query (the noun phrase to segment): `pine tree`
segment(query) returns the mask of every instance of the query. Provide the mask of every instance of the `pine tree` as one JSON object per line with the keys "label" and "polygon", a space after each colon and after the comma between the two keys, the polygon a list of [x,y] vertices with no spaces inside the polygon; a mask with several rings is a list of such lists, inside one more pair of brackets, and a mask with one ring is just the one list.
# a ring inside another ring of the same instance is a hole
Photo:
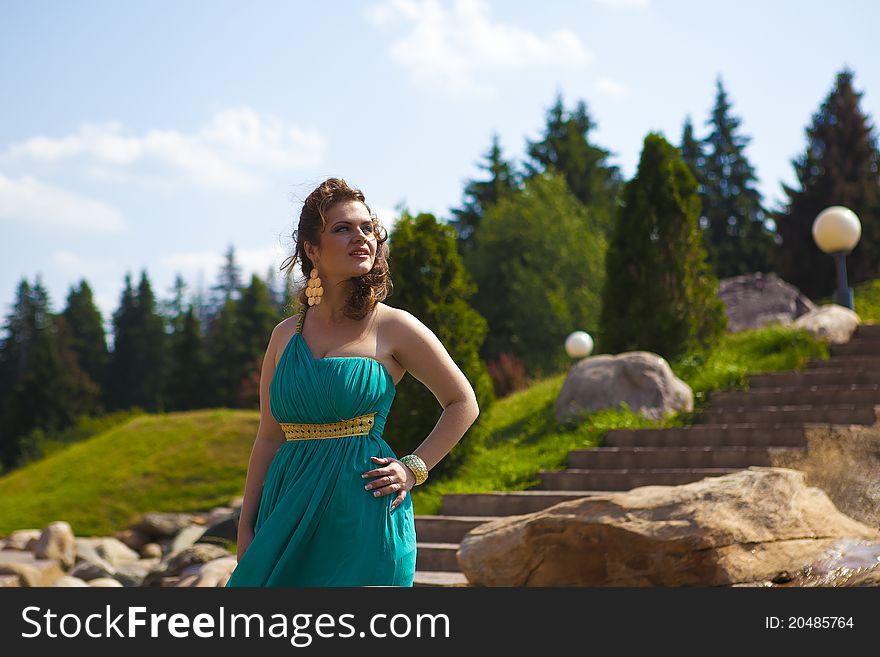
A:
{"label": "pine tree", "polygon": [[7,320],[7,337],[0,348],[0,439],[0,457],[6,469],[18,465],[23,459],[32,460],[41,456],[38,444],[30,444],[27,439],[35,428],[49,433],[68,428],[81,415],[97,412],[99,389],[79,367],[72,345],[72,332],[64,317],[52,314],[47,292],[38,274],[33,287],[24,280],[19,286],[13,311]]}
{"label": "pine tree", "polygon": [[485,161],[478,166],[489,175],[487,180],[470,180],[465,187],[462,207],[451,211],[456,218],[447,222],[457,230],[459,250],[464,255],[473,244],[473,235],[486,211],[506,195],[518,189],[518,177],[512,164],[503,159],[498,133],[493,133],[490,150],[484,155]]}
{"label": "pine tree", "polygon": [[244,381],[259,381],[262,365],[262,359],[266,351],[268,342],[274,328],[280,320],[277,310],[271,299],[268,287],[258,276],[254,274],[248,287],[243,290],[238,305],[237,312],[242,339],[239,345],[238,357],[241,369],[239,391],[236,407],[259,406],[259,388],[256,388],[257,397],[253,396],[254,389],[252,385],[246,399],[242,394]]}
{"label": "pine tree", "polygon": [[137,293],[131,288],[131,276],[127,273],[120,307],[114,315],[114,347],[111,355],[108,380],[105,389],[108,394],[107,407],[112,410],[136,407],[152,412],[166,412],[165,381],[167,374],[167,338],[163,319],[157,312],[155,298],[145,270],[141,272]]}
{"label": "pine tree", "polygon": [[[744,151],[751,139],[739,133],[741,121],[731,113],[731,104],[719,76],[715,103],[708,121],[709,133],[703,141],[704,165],[696,167],[696,176],[699,186],[702,205],[703,244],[717,276],[723,278],[754,272],[765,272],[771,269],[770,258],[774,235],[763,225],[767,218],[761,202],[761,196],[755,186],[757,179]],[[684,161],[693,169],[693,152],[683,152]]]}
{"label": "pine tree", "polygon": [[[683,161],[688,165],[698,184],[698,192],[701,196],[704,193],[702,180],[706,164],[706,160],[701,141],[695,136],[690,116],[687,116],[684,123],[682,133],[681,144],[680,148]],[[705,228],[704,218],[701,215],[700,224],[701,229]]]}
{"label": "pine tree", "polygon": [[211,374],[207,364],[200,324],[192,303],[182,317],[181,330],[171,335],[170,342],[170,352],[169,375],[167,380],[166,393],[170,408],[177,410],[187,410],[206,407],[210,399],[207,392]]}
{"label": "pine tree", "polygon": [[85,280],[81,280],[78,288],[71,288],[67,298],[67,304],[63,314],[71,333],[71,347],[76,355],[79,365],[95,385],[100,386],[105,380],[109,354],[100,310],[95,305],[91,288]]}
{"label": "pine tree", "polygon": [[220,310],[229,299],[238,300],[242,286],[241,277],[241,269],[236,261],[234,247],[230,245],[225,255],[223,264],[219,273],[217,283],[211,289],[211,302],[210,317],[207,323],[209,327]]}
{"label": "pine tree", "polygon": [[206,332],[205,341],[206,360],[212,376],[205,383],[210,405],[236,409],[239,402],[239,392],[242,379],[241,351],[240,346],[245,338],[238,315],[238,302],[229,297]]}
{"label": "pine tree", "polygon": [[861,239],[847,259],[849,285],[880,277],[880,157],[873,125],[860,108],[861,92],[856,92],[853,86],[853,72],[847,68],[838,73],[833,89],[828,94],[806,130],[807,147],[804,153],[792,161],[797,179],[797,187],[782,185],[788,199],[785,208],[774,214],[780,238],[776,252],[777,270],[780,276],[814,299],[831,294],[837,285],[834,259],[819,249],[812,237],[812,224],[821,211],[832,205],[841,205],[849,208],[859,216],[862,227]]}
{"label": "pine tree", "polygon": [[[402,215],[393,228],[393,247],[390,251],[389,264],[394,283],[391,304],[411,314],[434,332],[473,387],[481,410],[485,412],[495,399],[485,364],[479,359],[479,348],[487,333],[486,321],[468,304],[475,288],[457,249],[455,230],[426,213],[414,216],[402,208]],[[394,406],[387,420],[385,432],[392,447],[399,453],[407,453],[419,446],[434,427],[441,412],[435,396],[423,383],[411,377],[405,377],[398,385]],[[436,466],[437,476],[450,473],[459,465],[472,446],[466,437]]]}
{"label": "pine tree", "polygon": [[530,159],[524,163],[526,178],[532,178],[539,174],[553,170],[563,175],[572,193],[597,217],[597,223],[606,237],[610,233],[621,186],[621,177],[618,167],[608,164],[611,152],[590,143],[590,133],[597,127],[589,115],[585,101],[579,101],[572,113],[566,113],[560,92],[554,104],[547,113],[545,130],[541,140],[534,142],[527,140],[527,154]]}
{"label": "pine tree", "polygon": [[710,348],[727,326],[722,300],[717,297],[717,279],[706,262],[697,221],[700,209],[696,180],[676,149],[659,134],[651,133],[646,137],[636,176],[626,185],[623,203],[606,258],[606,277],[602,295],[601,330],[596,351],[603,353],[643,350],[652,351],[672,361],[691,350]]}

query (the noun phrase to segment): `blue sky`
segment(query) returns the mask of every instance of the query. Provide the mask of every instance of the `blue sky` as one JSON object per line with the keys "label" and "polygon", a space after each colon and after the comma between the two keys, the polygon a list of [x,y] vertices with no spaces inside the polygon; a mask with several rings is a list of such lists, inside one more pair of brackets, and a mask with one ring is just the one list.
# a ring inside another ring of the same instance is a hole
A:
{"label": "blue sky", "polygon": [[701,137],[721,74],[744,134],[752,138],[747,152],[761,180],[759,188],[771,208],[782,200],[780,181],[792,182],[791,160],[805,147],[804,130],[844,64],[854,69],[856,89],[863,91],[862,107],[875,121],[880,112],[880,60],[875,43],[880,4],[864,0],[814,1],[600,0],[527,2],[412,0],[300,2],[164,2],[0,1],[0,256],[0,303],[6,316],[20,278],[42,274],[56,312],[61,309],[70,286],[84,276],[93,288],[108,328],[128,271],[135,282],[145,267],[159,297],[166,297],[178,272],[193,288],[213,285],[226,248],[233,244],[246,277],[277,267],[288,253],[301,201],[324,178],[337,175],[362,188],[369,203],[390,230],[399,204],[446,219],[460,202],[464,180],[479,174],[477,165],[496,131],[508,158],[522,161],[526,138],[536,139],[558,90],[569,108],[582,98],[598,125],[592,140],[610,150],[627,179],[634,173],[645,134],[658,129],[677,145],[685,116],[690,114]]}

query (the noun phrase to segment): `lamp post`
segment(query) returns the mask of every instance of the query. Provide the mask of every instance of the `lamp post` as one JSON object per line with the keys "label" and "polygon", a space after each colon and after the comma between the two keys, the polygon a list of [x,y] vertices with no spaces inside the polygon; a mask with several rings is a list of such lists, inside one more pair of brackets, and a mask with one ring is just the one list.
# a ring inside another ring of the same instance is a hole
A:
{"label": "lamp post", "polygon": [[854,310],[852,290],[847,285],[845,258],[855,247],[860,239],[861,231],[861,225],[859,219],[853,211],[843,206],[832,206],[822,211],[813,222],[812,233],[815,242],[822,251],[831,255],[835,258],[837,269],[837,287],[834,297],[834,303]]}

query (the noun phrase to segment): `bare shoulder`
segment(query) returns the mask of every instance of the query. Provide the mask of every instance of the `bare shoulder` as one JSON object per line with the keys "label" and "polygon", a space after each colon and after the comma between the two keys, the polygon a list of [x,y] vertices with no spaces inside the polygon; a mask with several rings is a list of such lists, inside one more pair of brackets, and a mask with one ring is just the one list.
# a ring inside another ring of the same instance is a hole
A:
{"label": "bare shoulder", "polygon": [[474,399],[474,392],[467,379],[436,334],[417,317],[408,311],[387,306],[385,311],[386,321],[385,325],[389,343],[393,351],[392,355],[410,374],[429,388],[444,407],[456,401]]}

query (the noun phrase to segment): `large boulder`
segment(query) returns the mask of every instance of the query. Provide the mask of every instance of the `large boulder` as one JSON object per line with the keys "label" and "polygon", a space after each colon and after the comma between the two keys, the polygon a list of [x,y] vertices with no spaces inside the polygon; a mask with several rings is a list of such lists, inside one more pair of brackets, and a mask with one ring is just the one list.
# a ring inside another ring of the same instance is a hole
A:
{"label": "large boulder", "polygon": [[460,568],[473,585],[496,586],[726,586],[775,578],[782,572],[792,572],[825,556],[826,550],[842,537],[880,540],[880,532],[840,513],[822,490],[806,485],[804,473],[784,468],[755,467],[678,486],[648,486],[564,502],[535,513],[497,519],[471,530],[464,538],[457,553]]}
{"label": "large boulder", "polygon": [[816,338],[824,340],[830,344],[841,344],[849,342],[861,322],[859,316],[851,309],[835,304],[827,304],[810,311],[800,316],[793,322],[793,326],[804,329]]}
{"label": "large boulder", "polygon": [[675,375],[666,360],[656,353],[645,351],[635,351],[612,355],[599,355],[582,359],[571,366],[555,403],[556,421],[565,422],[604,408],[617,409],[621,402],[626,402],[633,411],[653,420],[657,420],[676,412],[693,410],[693,393],[690,387]]}
{"label": "large boulder", "polygon": [[748,329],[757,328],[774,323],[789,325],[800,316],[816,308],[815,304],[795,287],[784,281],[774,273],[759,273],[731,277],[719,280],[717,295],[723,300],[728,323],[727,331],[732,333]]}

